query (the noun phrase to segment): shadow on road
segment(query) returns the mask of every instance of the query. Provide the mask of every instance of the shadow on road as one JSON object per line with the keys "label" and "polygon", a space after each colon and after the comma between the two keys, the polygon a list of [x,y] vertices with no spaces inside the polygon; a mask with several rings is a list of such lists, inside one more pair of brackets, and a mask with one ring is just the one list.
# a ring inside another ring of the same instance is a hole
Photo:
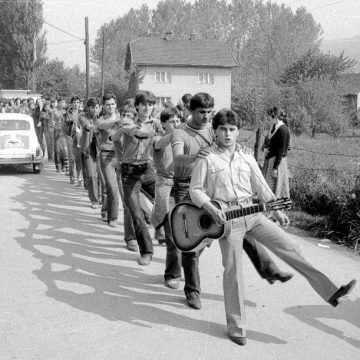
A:
{"label": "shadow on road", "polygon": [[294,316],[304,323],[317,329],[337,337],[355,347],[360,349],[360,338],[355,338],[347,336],[341,331],[324,323],[328,320],[344,320],[351,324],[356,328],[360,328],[360,298],[353,301],[348,300],[343,302],[335,309],[334,309],[328,305],[310,305],[285,309],[285,312]]}
{"label": "shadow on road", "polygon": [[[217,323],[196,319],[175,313],[166,308],[186,309],[182,290],[175,291],[163,287],[163,274],[155,275],[146,274],[146,268],[141,267],[137,268],[126,266],[126,261],[137,261],[138,254],[118,251],[126,245],[120,241],[123,237],[119,233],[119,242],[114,241],[113,233],[101,222],[100,215],[95,219],[89,208],[89,203],[84,195],[83,189],[75,188],[64,179],[64,175],[46,171],[40,175],[15,174],[26,180],[21,186],[22,193],[13,199],[19,206],[13,210],[21,214],[29,224],[28,228],[18,229],[23,235],[15,239],[23,248],[31,252],[41,263],[41,267],[33,272],[47,287],[47,296],[86,312],[93,313],[112,321],[122,321],[141,326],[149,327],[155,323],[206,334],[220,338],[226,338],[226,326]],[[264,343],[286,344],[283,340],[268,334],[252,331],[248,331],[248,337],[253,340]],[[223,297],[218,295],[203,293],[202,298],[223,301]],[[247,300],[246,305],[256,307],[255,303]],[[156,258],[152,260],[164,263],[164,259]],[[125,265],[121,265],[123,259]]]}

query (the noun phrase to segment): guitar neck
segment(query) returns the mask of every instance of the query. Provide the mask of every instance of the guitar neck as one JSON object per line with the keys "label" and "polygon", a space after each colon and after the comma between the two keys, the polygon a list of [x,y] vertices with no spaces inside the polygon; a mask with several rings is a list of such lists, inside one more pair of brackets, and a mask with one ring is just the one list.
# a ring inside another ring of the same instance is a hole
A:
{"label": "guitar neck", "polygon": [[258,204],[251,205],[244,207],[240,207],[236,209],[225,211],[226,219],[226,220],[230,220],[248,215],[266,211],[266,205],[262,203]]}

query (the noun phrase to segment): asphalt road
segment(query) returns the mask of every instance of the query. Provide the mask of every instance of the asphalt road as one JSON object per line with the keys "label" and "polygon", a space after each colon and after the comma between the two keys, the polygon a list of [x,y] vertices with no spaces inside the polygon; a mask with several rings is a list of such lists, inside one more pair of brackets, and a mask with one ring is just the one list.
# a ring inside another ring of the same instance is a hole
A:
{"label": "asphalt road", "polygon": [[[123,239],[123,227],[113,230],[100,221],[99,210],[91,209],[85,190],[70,184],[65,176],[55,172],[53,165],[47,165],[39,176],[26,169],[0,168],[0,359],[68,360],[97,359],[176,359],[309,360],[354,360],[360,357],[360,254],[331,244],[329,248],[319,247],[316,239],[299,239],[310,261],[340,285],[356,277],[359,283],[351,295],[336,308],[326,305],[298,273],[289,283],[270,285],[260,279],[244,254],[245,289],[248,323],[248,343],[243,348],[231,342],[227,336],[222,290],[222,269],[219,245],[215,243],[203,253],[200,262],[203,307],[199,312],[186,307],[182,290],[170,290],[163,286],[165,246],[156,245],[152,264],[148,268],[137,265],[138,254],[127,251]],[[290,270],[287,265],[278,260],[284,270]]]}

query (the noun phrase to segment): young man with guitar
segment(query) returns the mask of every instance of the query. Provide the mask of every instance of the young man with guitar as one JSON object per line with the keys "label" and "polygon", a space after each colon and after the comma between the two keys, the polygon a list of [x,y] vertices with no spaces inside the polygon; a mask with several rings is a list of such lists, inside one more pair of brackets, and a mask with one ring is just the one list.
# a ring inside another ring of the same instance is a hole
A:
{"label": "young man with guitar", "polygon": [[[240,122],[236,114],[232,110],[222,109],[213,117],[212,126],[216,136],[216,141],[209,150],[209,155],[196,161],[192,176],[189,190],[192,201],[211,215],[214,223],[218,226],[226,228],[224,234],[219,240],[224,268],[223,281],[225,307],[228,331],[230,337],[236,344],[246,345],[246,324],[244,300],[242,265],[242,252],[244,235],[248,234],[267,247],[284,261],[304,276],[313,288],[322,298],[333,306],[339,305],[339,298],[349,293],[355,284],[355,280],[339,288],[330,281],[328,277],[312,266],[303,256],[294,236],[288,234],[277,225],[253,209],[251,198],[256,193],[263,202],[275,201],[275,197],[266,182],[254,158],[245,152],[236,142],[239,132]],[[287,217],[281,210],[274,210],[272,215],[283,225],[290,223]],[[231,221],[227,220],[236,218],[236,208],[240,210],[249,207],[249,215]],[[187,229],[190,234],[192,229]],[[220,202],[221,207],[217,206]]]}
{"label": "young man with guitar", "polygon": [[[214,141],[214,133],[210,121],[213,111],[214,105],[214,101],[213,97],[206,93],[198,93],[191,98],[189,107],[192,115],[188,123],[181,129],[175,129],[173,133],[172,142],[172,146],[174,161],[174,195],[175,203],[178,203],[189,198],[189,186],[196,158],[204,158],[210,154],[209,149],[212,145]],[[245,238],[244,243],[244,248],[260,275],[270,283],[272,283],[277,280],[284,282],[291,279],[292,274],[281,272],[262,246],[252,239]],[[200,292],[200,280],[198,264],[201,251],[185,252],[182,253],[182,265],[184,270],[185,282],[184,290],[188,305],[195,309],[201,309]]]}

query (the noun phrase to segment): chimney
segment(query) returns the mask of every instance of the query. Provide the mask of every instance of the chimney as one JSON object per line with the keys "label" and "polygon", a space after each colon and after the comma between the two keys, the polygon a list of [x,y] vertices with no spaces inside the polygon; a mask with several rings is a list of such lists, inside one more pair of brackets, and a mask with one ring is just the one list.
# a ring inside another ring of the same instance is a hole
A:
{"label": "chimney", "polygon": [[173,35],[172,31],[166,31],[165,33],[164,40],[170,40],[172,37],[172,33]]}
{"label": "chimney", "polygon": [[196,33],[190,33],[190,36],[189,40],[196,40]]}

